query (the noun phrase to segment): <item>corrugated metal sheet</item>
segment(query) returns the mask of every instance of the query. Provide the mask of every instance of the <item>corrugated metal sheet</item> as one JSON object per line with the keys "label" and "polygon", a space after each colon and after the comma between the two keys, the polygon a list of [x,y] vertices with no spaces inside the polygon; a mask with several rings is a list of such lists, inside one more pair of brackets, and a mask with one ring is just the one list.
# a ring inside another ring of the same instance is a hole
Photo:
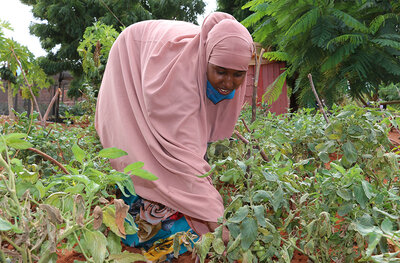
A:
{"label": "corrugated metal sheet", "polygon": [[[257,90],[257,105],[261,106],[262,95],[266,92],[267,88],[283,71],[285,64],[281,62],[272,62],[261,65],[259,78]],[[276,113],[277,115],[282,114],[288,112],[289,106],[289,99],[287,93],[287,87],[285,82],[282,91],[279,97],[275,102],[270,105],[269,111]],[[246,89],[245,102],[251,105],[252,103],[252,96],[254,79],[254,75],[255,67],[250,65],[247,74],[247,85]]]}

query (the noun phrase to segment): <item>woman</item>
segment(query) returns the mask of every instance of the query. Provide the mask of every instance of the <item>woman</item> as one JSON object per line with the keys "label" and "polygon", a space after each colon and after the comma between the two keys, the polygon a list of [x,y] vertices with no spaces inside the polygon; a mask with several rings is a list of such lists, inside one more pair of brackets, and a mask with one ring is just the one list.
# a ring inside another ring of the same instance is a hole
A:
{"label": "woman", "polygon": [[[198,177],[210,171],[210,167],[204,158],[208,143],[231,136],[242,106],[245,93],[246,73],[253,51],[253,41],[247,30],[230,15],[223,13],[213,13],[206,18],[201,27],[184,22],[159,20],[146,21],[134,24],[122,32],[112,47],[98,97],[96,116],[96,128],[100,137],[103,147],[115,147],[125,150],[129,155],[111,161],[112,166],[119,171],[127,165],[137,161],[144,161],[144,168],[156,175],[159,179],[155,181],[149,181],[136,177],[132,178],[138,197],[127,200],[139,226],[138,236],[129,237],[124,241],[132,246],[146,245],[149,250],[156,240],[167,237],[175,232],[191,230],[200,235],[215,229],[217,225],[217,219],[223,215],[224,209],[221,197],[211,183],[211,179]],[[148,256],[149,260],[159,260],[155,252]],[[167,255],[160,255],[164,260]]]}

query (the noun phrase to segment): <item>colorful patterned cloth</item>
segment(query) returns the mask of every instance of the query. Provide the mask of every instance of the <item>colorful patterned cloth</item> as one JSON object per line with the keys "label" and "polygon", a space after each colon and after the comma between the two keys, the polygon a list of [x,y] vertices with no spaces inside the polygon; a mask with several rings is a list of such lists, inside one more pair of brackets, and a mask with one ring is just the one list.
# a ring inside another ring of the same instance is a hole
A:
{"label": "colorful patterned cloth", "polygon": [[[161,204],[144,199],[138,196],[131,196],[129,197],[122,197],[126,203],[130,206],[128,213],[132,215],[135,220],[136,225],[139,230],[136,234],[126,236],[126,239],[122,239],[123,243],[131,247],[144,248],[145,251],[144,255],[149,262],[170,262],[174,256],[173,253],[173,242],[176,234],[179,233],[186,232],[195,233],[190,227],[185,218],[182,214]],[[180,247],[179,255],[184,253],[188,250],[183,244],[183,240],[179,237]]]}

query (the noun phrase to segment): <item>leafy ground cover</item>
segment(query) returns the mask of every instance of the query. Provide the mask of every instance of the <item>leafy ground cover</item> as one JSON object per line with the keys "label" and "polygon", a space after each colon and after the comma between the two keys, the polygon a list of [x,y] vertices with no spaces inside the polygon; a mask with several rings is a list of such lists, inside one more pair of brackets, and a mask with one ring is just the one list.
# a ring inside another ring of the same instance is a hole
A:
{"label": "leafy ground cover", "polygon": [[[398,148],[388,138],[389,131],[397,132],[399,122],[394,111],[348,106],[332,108],[328,125],[320,113],[307,109],[282,116],[260,111],[256,122],[250,123],[249,111],[245,111],[233,138],[211,144],[208,150],[215,185],[223,197],[226,209],[221,221],[230,231],[230,239],[226,246],[222,240],[222,227],[204,236],[195,246],[194,251],[202,262],[315,262],[399,262],[400,236],[400,213]],[[1,137],[0,146],[0,261],[46,262],[129,262],[144,260],[139,251],[125,248],[120,244],[120,237],[136,231],[132,218],[127,217],[127,207],[117,197],[115,184],[121,189],[122,194],[135,192],[128,173],[155,181],[155,176],[142,169],[140,162],[129,165],[123,173],[112,170],[107,159],[121,157],[125,152],[115,149],[102,149],[91,121],[85,126],[52,124],[45,128],[35,124],[24,113],[19,115],[15,123],[3,122],[0,128]],[[186,255],[180,262],[191,262],[191,255]],[[391,137],[392,141],[400,139],[397,135]],[[180,242],[188,241],[182,234]]]}
{"label": "leafy ground cover", "polygon": [[222,223],[227,226],[231,234],[231,239],[225,248],[222,243],[220,230],[205,236],[201,243],[201,259],[205,258],[206,251],[214,262],[232,262],[237,259],[246,262],[290,262],[294,255],[302,254],[313,262],[399,262],[400,235],[399,226],[399,175],[398,148],[393,145],[387,137],[390,130],[397,130],[398,122],[394,112],[348,106],[343,108],[334,108],[329,117],[331,123],[327,124],[321,114],[309,109],[279,117],[268,112],[250,125],[245,115],[237,127],[239,141],[227,140],[215,143],[209,149],[209,157],[214,166],[214,182],[224,197],[226,209]]}

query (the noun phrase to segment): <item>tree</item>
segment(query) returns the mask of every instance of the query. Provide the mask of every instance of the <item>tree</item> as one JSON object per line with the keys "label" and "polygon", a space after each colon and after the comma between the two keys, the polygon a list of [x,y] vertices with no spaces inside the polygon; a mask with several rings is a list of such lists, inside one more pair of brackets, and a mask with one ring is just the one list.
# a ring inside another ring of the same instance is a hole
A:
{"label": "tree", "polygon": [[48,57],[40,59],[40,64],[48,74],[55,74],[64,70],[68,70],[74,73],[75,76],[79,76],[82,72],[82,64],[77,49],[87,27],[92,26],[95,22],[100,21],[107,25],[112,25],[116,30],[120,31],[125,27],[137,22],[150,19],[181,19],[194,22],[197,15],[203,13],[205,5],[203,0],[181,0],[177,1],[167,0],[158,1],[154,0],[138,0],[126,1],[104,0],[72,0],[68,1],[46,0],[21,0],[22,3],[33,6],[33,16],[44,23],[34,23],[30,28],[32,34],[39,37],[42,46],[48,53]]}
{"label": "tree", "polygon": [[49,87],[50,83],[50,80],[36,62],[32,53],[28,49],[28,48],[11,39],[3,37],[2,28],[6,28],[12,30],[8,23],[0,21],[0,63],[2,67],[0,71],[1,77],[6,84],[8,96],[8,107],[9,115],[11,119],[15,118],[13,111],[14,106],[13,99],[17,92],[21,92],[23,98],[29,99],[33,99],[33,96],[37,94],[41,88]]}
{"label": "tree", "polygon": [[310,72],[321,95],[330,105],[343,94],[347,93],[355,98],[361,99],[365,96],[377,94],[379,85],[383,83],[399,82],[400,78],[399,54],[400,50],[400,37],[398,33],[400,4],[396,1],[386,0],[382,1],[366,0],[353,1],[301,0],[258,0],[249,2],[246,7],[255,12],[242,22],[247,26],[254,26],[255,30],[253,36],[255,40],[268,46],[272,46],[275,50],[264,54],[268,59],[287,61],[287,68],[277,81],[282,84],[286,77],[295,78],[293,89],[299,91],[299,98],[303,105],[314,106],[315,104],[307,76]]}
{"label": "tree", "polygon": [[253,12],[248,9],[243,9],[242,7],[250,1],[247,0],[217,0],[217,10],[215,11],[225,12],[230,14],[236,18],[236,20],[241,21],[250,16]]}

